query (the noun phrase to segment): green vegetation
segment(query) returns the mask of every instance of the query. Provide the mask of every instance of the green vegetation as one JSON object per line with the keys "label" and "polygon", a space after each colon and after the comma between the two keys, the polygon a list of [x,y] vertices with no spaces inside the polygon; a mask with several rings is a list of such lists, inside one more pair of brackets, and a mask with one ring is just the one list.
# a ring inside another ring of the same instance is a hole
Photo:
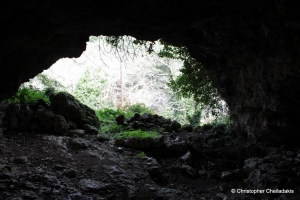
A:
{"label": "green vegetation", "polygon": [[140,153],[135,156],[138,158],[142,158],[146,157],[146,154],[143,152]]}
{"label": "green vegetation", "polygon": [[43,99],[44,101],[49,103],[49,98],[47,95],[47,94],[49,90],[40,90],[32,86],[31,85],[27,87],[23,85],[22,84],[16,94],[9,98],[5,100],[4,101],[4,102],[11,103],[33,103],[37,101],[38,100]]}
{"label": "green vegetation", "polygon": [[215,127],[222,126],[229,127],[231,124],[231,120],[229,115],[221,114],[220,116],[219,114],[216,118],[211,124],[212,125]]}
{"label": "green vegetation", "polygon": [[[50,95],[59,91],[65,91],[65,87],[59,82],[58,81],[47,76],[43,74],[38,74],[35,78],[35,80],[31,80],[27,83],[21,85],[16,93],[11,97],[3,101],[3,102],[12,103],[33,103],[36,101],[41,99],[48,103],[50,102],[49,97]],[[39,85],[39,88],[35,86],[33,85]]]}
{"label": "green vegetation", "polygon": [[157,137],[159,133],[156,131],[143,131],[139,129],[138,130],[126,131],[124,131],[115,135],[114,137],[117,138],[128,138],[132,137],[143,138],[153,138]]}
{"label": "green vegetation", "polygon": [[126,105],[123,109],[126,113],[127,117],[129,115],[133,116],[134,113],[140,113],[138,114],[149,113],[154,114],[154,111],[145,106],[146,105],[142,103],[138,103],[136,104],[130,105]]}
{"label": "green vegetation", "polygon": [[210,109],[211,113],[216,116],[219,114],[222,109],[221,102],[217,89],[213,85],[208,71],[198,62],[193,58],[190,55],[187,48],[183,47],[175,47],[167,43],[160,39],[160,43],[164,46],[162,50],[158,52],[158,56],[163,57],[174,59],[178,59],[183,61],[183,65],[180,70],[181,74],[174,78],[172,75],[170,78],[170,83],[167,85],[178,95],[187,98],[193,98],[202,108],[206,108]]}
{"label": "green vegetation", "polygon": [[106,80],[102,77],[106,75],[101,72],[101,69],[93,69],[93,71],[89,69],[84,73],[84,74],[79,80],[74,91],[72,93],[76,99],[95,110],[98,110],[104,108],[112,108],[114,107],[112,103],[113,102],[106,101],[102,99],[101,95],[103,92],[106,85],[107,80]]}

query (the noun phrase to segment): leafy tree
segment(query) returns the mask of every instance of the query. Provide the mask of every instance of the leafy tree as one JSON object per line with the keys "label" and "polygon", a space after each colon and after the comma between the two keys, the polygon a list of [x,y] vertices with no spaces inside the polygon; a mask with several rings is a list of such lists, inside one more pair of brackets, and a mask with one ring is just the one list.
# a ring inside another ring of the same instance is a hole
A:
{"label": "leafy tree", "polygon": [[99,68],[97,72],[95,69],[92,71],[88,69],[83,76],[79,80],[77,85],[73,93],[76,99],[87,105],[93,109],[98,110],[105,107],[113,107],[110,103],[106,101],[101,98],[101,94],[105,87],[106,80],[104,79],[100,69]]}
{"label": "leafy tree", "polygon": [[170,58],[183,60],[183,66],[180,70],[181,74],[177,77],[170,77],[170,82],[168,85],[174,92],[180,96],[188,98],[192,98],[203,108],[209,108],[213,115],[217,115],[222,109],[221,100],[218,93],[217,88],[213,87],[211,79],[209,77],[209,72],[197,61],[189,55],[187,48],[183,47],[176,47],[172,46],[161,40],[160,39],[160,43],[163,44],[163,49],[158,52],[158,56]]}

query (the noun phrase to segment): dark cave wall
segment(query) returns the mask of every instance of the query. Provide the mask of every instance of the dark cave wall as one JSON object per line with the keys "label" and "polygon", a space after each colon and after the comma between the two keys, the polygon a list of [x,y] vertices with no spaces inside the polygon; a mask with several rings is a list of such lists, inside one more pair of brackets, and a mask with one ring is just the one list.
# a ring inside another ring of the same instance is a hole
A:
{"label": "dark cave wall", "polygon": [[245,133],[249,140],[272,140],[281,142],[289,138],[294,142],[297,137],[297,125],[299,118],[300,102],[297,96],[299,92],[299,53],[300,13],[297,9],[297,1],[293,0],[289,1],[282,0],[274,1],[243,1],[233,0],[197,1],[197,3],[183,2],[176,4],[172,1],[133,1],[129,2],[121,1],[105,1],[99,4],[88,1],[24,1],[0,2],[0,17],[2,29],[0,33],[0,100],[14,93],[20,84],[49,67],[61,57],[78,57],[85,49],[85,43],[90,35],[130,35],[139,39],[154,40],[161,38],[174,45],[186,45],[193,56],[208,69],[215,85],[228,104],[237,130]]}

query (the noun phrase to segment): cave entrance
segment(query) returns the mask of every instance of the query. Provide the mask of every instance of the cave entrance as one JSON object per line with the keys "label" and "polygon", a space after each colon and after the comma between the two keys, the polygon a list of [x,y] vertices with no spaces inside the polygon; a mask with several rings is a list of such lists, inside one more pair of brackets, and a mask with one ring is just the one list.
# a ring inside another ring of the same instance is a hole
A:
{"label": "cave entrance", "polygon": [[[179,97],[169,86],[170,77],[177,77],[181,74],[180,70],[183,65],[183,60],[166,57],[158,56],[163,47],[158,41],[154,42],[149,42],[141,41],[129,36],[117,37],[95,36],[90,36],[86,49],[79,58],[63,58],[59,60],[48,69],[39,74],[28,82],[23,85],[26,87],[32,87],[44,91],[50,88],[56,91],[64,91],[73,95],[74,97],[95,110],[110,109],[118,109],[138,111],[149,111],[173,120],[177,120],[183,124],[191,124],[195,126],[206,123],[210,123],[217,118],[212,115],[209,108],[200,106],[193,98],[187,98]],[[225,102],[222,101],[222,109],[217,120],[222,123],[227,123],[229,119]]]}

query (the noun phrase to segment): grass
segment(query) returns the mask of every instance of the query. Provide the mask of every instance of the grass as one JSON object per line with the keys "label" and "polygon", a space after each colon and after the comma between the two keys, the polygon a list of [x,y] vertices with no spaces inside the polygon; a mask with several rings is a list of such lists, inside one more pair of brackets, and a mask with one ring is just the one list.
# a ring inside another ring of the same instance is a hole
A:
{"label": "grass", "polygon": [[126,131],[119,133],[114,136],[116,138],[124,138],[124,139],[132,137],[143,138],[153,138],[157,137],[159,133],[156,131],[146,131],[138,130],[134,130],[132,131]]}
{"label": "grass", "polygon": [[131,128],[130,127],[126,127],[119,125],[116,124],[115,118],[121,114],[123,114],[125,118],[127,118],[131,117],[136,113],[152,112],[149,108],[142,104],[134,104],[136,105],[127,106],[123,109],[124,110],[120,109],[115,110],[108,108],[101,109],[96,111],[96,114],[101,124],[99,132],[102,133],[110,135],[113,137],[118,138],[138,137],[143,138],[155,137],[159,134],[158,133],[154,131],[147,132],[140,130],[127,130]]}
{"label": "grass", "polygon": [[143,152],[140,153],[135,156],[138,158],[142,158],[146,157],[146,154]]}

